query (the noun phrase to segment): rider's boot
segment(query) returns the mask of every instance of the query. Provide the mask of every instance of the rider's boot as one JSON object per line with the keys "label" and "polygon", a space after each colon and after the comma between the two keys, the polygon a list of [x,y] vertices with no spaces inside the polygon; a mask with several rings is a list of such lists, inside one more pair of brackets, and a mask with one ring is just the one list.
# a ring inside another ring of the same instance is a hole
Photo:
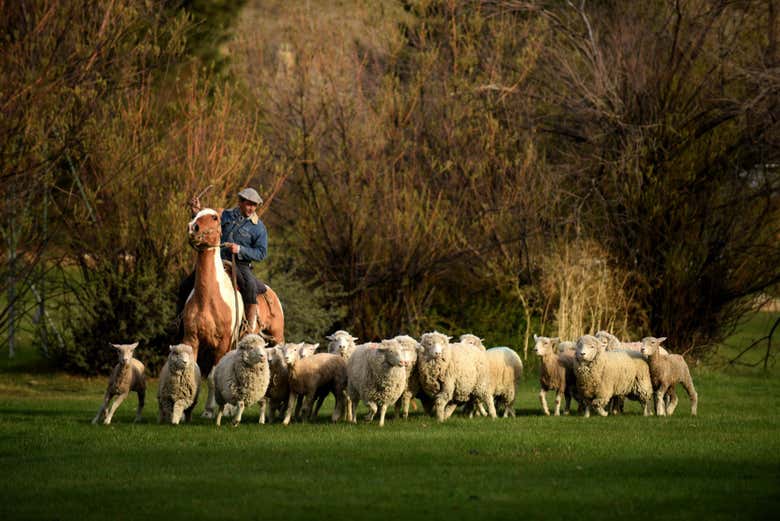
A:
{"label": "rider's boot", "polygon": [[258,305],[256,303],[248,305],[246,313],[249,333],[256,333],[257,323],[257,319],[258,315],[257,313],[258,309]]}

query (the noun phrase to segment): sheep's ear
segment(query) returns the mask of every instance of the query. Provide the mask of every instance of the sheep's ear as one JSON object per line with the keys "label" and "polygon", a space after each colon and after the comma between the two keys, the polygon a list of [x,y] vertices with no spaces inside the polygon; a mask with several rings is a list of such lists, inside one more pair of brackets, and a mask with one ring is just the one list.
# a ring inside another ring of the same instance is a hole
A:
{"label": "sheep's ear", "polygon": [[350,336],[350,339],[354,342],[358,340],[359,339],[358,337],[354,337]]}
{"label": "sheep's ear", "polygon": [[110,343],[108,344],[115,349],[120,349],[120,346],[118,344]]}
{"label": "sheep's ear", "polygon": [[328,340],[335,340],[334,335],[327,335],[329,336],[324,337]]}
{"label": "sheep's ear", "polygon": [[420,344],[418,343],[415,347],[416,351],[420,353],[423,353],[424,351],[424,347]]}
{"label": "sheep's ear", "polygon": [[657,339],[657,343],[660,345],[661,343],[667,339],[667,337],[662,337]]}
{"label": "sheep's ear", "polygon": [[534,341],[536,342],[538,340],[538,336],[536,334],[532,335],[534,336]]}
{"label": "sheep's ear", "polygon": [[554,344],[559,344],[561,341],[560,337],[554,337],[550,339]]}
{"label": "sheep's ear", "polygon": [[129,347],[131,351],[136,349],[138,347],[139,343],[140,342],[135,342],[135,343],[130,345]]}
{"label": "sheep's ear", "polygon": [[320,344],[318,343],[316,343],[311,346],[311,348],[312,352],[316,351]]}
{"label": "sheep's ear", "polygon": [[172,352],[174,351],[176,346],[174,345],[169,345],[169,351]]}

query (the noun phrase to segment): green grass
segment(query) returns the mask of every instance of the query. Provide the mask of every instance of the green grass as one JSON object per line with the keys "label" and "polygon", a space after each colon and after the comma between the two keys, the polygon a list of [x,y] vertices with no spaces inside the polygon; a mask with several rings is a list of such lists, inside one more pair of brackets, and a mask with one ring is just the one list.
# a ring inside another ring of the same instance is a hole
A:
{"label": "green grass", "polygon": [[695,369],[694,376],[700,397],[699,417],[691,418],[684,390],[677,413],[671,418],[641,417],[637,405],[629,402],[626,415],[606,418],[541,417],[533,378],[522,383],[515,419],[501,420],[455,418],[442,425],[416,412],[408,422],[389,421],[382,430],[376,424],[332,425],[325,420],[331,404],[327,402],[318,424],[258,426],[256,407],[246,414],[242,426],[218,428],[198,418],[193,424],[174,427],[156,425],[156,381],[152,380],[144,424],[133,424],[135,394],[121,406],[111,427],[89,424],[99,406],[106,379],[77,378],[41,370],[30,361],[0,364],[0,464],[5,472],[0,493],[0,519],[128,519],[149,518],[370,519],[593,519],[612,518],[657,519],[662,515],[680,519],[757,519],[773,517],[780,507],[780,379],[759,373],[731,375],[705,368]]}

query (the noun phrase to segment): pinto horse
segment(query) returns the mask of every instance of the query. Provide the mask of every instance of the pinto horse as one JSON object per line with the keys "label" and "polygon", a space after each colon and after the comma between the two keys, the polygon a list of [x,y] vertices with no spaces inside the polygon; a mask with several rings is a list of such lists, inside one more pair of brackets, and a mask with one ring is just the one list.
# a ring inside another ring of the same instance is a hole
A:
{"label": "pinto horse", "polygon": [[[188,225],[189,242],[198,251],[195,272],[195,282],[194,287],[184,306],[182,320],[184,332],[182,343],[190,345],[203,375],[209,375],[212,369],[229,350],[239,336],[244,312],[242,299],[223,266],[220,251],[221,229],[221,213],[209,208],[199,211]],[[266,296],[258,297],[258,326],[255,331],[245,331],[245,333],[260,333],[268,339],[280,344],[284,342],[284,315],[277,294],[269,286]],[[210,380],[204,417],[213,417],[216,406],[213,384]]]}

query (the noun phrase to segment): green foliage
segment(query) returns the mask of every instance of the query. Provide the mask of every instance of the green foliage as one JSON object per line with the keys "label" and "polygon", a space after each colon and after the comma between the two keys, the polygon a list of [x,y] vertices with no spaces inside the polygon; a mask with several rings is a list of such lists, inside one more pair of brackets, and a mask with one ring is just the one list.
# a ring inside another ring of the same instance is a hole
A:
{"label": "green foliage", "polygon": [[107,344],[141,342],[134,355],[147,365],[150,374],[156,374],[167,355],[167,346],[176,328],[175,303],[170,296],[175,294],[176,285],[163,267],[155,266],[153,260],[142,259],[133,266],[123,266],[121,262],[100,261],[93,267],[86,267],[82,270],[83,282],[72,287],[80,306],[69,309],[66,323],[72,324],[68,335],[73,340],[65,345],[63,350],[52,348],[51,356],[58,366],[70,371],[90,374],[107,373],[116,363],[116,352]]}
{"label": "green foliage", "polygon": [[273,242],[269,247],[269,258],[256,268],[257,276],[272,287],[281,300],[285,318],[285,339],[289,342],[324,342],[324,337],[335,330],[334,324],[341,322],[346,316],[346,308],[333,300],[335,292],[332,288],[324,287],[318,279],[307,281],[297,272],[290,257],[281,249],[274,249]]}

